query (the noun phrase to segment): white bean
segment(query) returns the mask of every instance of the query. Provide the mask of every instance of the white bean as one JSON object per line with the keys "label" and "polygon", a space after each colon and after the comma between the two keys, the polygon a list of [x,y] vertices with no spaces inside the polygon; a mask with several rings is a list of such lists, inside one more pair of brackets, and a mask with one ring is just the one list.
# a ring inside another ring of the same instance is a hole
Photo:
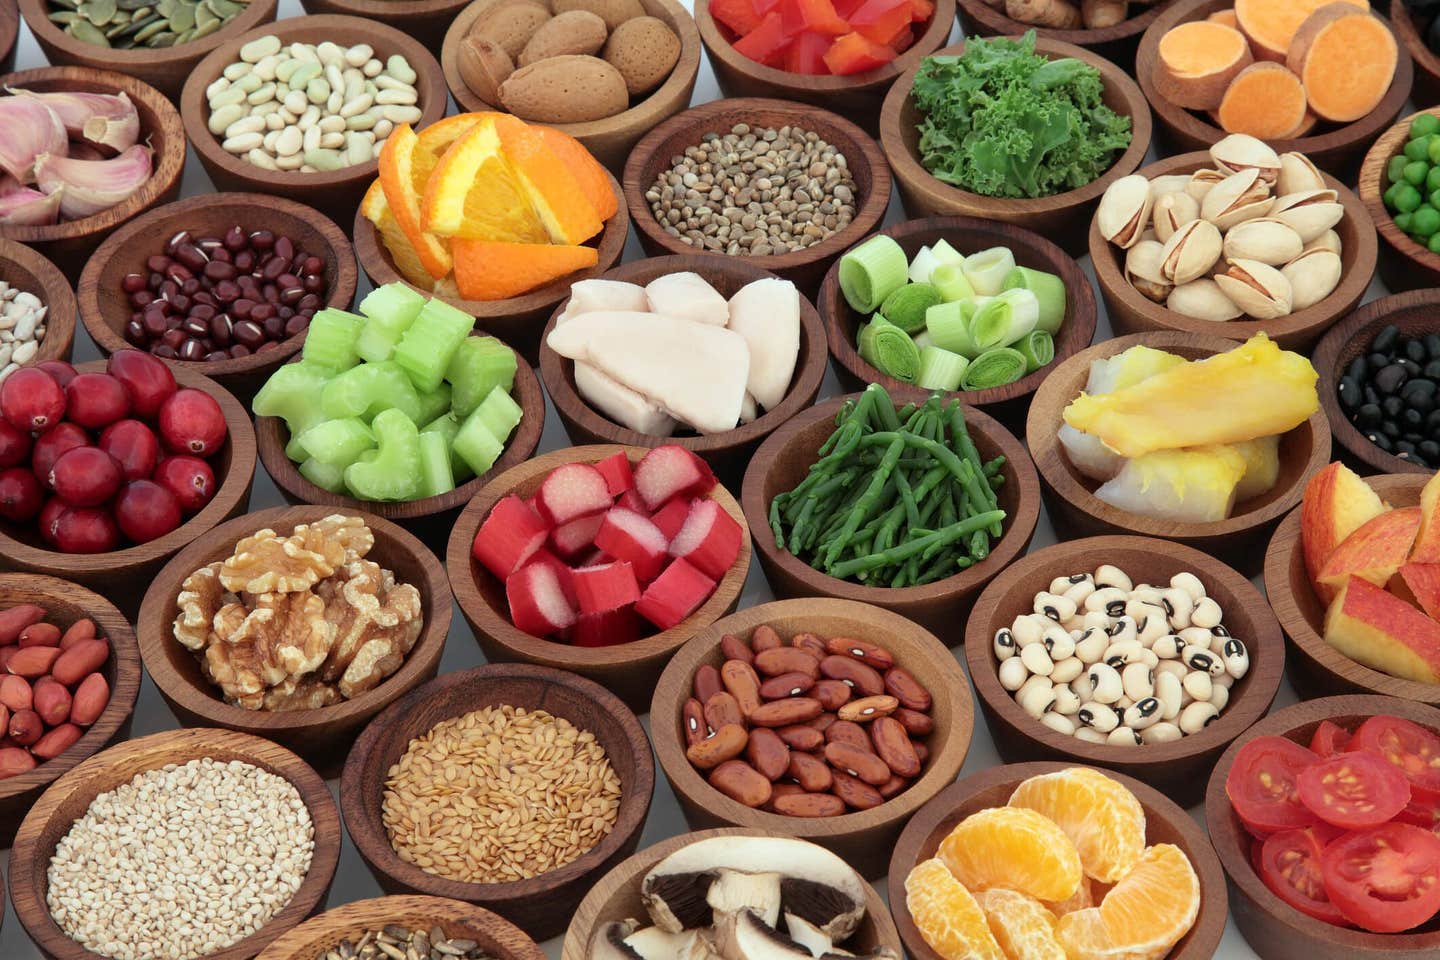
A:
{"label": "white bean", "polygon": [[1153,653],[1162,660],[1178,660],[1186,644],[1182,638],[1173,634],[1168,634],[1157,639],[1150,648]]}
{"label": "white bean", "polygon": [[1177,681],[1182,681],[1185,675],[1189,672],[1189,668],[1182,662],[1177,659],[1172,660],[1161,660],[1159,664],[1155,667],[1157,677],[1162,674],[1168,674],[1176,678]]}
{"label": "white bean", "polygon": [[1019,690],[1029,678],[1029,673],[1018,656],[1002,662],[999,667],[998,675],[1001,686],[1012,693]]}
{"label": "white bean", "polygon": [[1197,733],[1218,717],[1219,712],[1213,704],[1203,701],[1196,701],[1185,708],[1180,715],[1178,724],[1182,732],[1188,735]]}
{"label": "white bean", "polygon": [[996,632],[993,643],[993,647],[997,661],[1002,662],[1019,655],[1019,650],[1012,630],[1003,627]]}
{"label": "white bean", "polygon": [[1034,643],[1021,648],[1020,657],[1021,661],[1033,676],[1049,677],[1054,668],[1054,664],[1043,643]]}
{"label": "white bean", "polygon": [[1222,654],[1225,670],[1228,675],[1236,679],[1243,678],[1248,671],[1250,663],[1248,651],[1243,641],[1233,637],[1226,640]]}
{"label": "white bean", "polygon": [[1204,671],[1213,677],[1225,673],[1225,664],[1222,658],[1212,653],[1207,647],[1187,646],[1181,653],[1181,659],[1190,669]]}
{"label": "white bean", "polygon": [[1082,575],[1062,576],[1056,577],[1051,581],[1048,589],[1051,594],[1065,594],[1070,588],[1084,582],[1090,582],[1090,574],[1080,574]]}
{"label": "white bean", "polygon": [[1075,646],[1075,641],[1067,630],[1057,625],[1052,625],[1043,633],[1042,642],[1052,660],[1057,661],[1069,658],[1074,654]]}
{"label": "white bean", "polygon": [[1052,711],[1044,714],[1041,718],[1042,724],[1064,735],[1073,736],[1076,731],[1076,725],[1069,717]]}
{"label": "white bean", "polygon": [[1074,603],[1063,596],[1045,592],[1035,595],[1032,608],[1034,613],[1040,614],[1057,623],[1064,621],[1075,615],[1076,607]]}
{"label": "white bean", "polygon": [[1188,571],[1183,571],[1172,576],[1170,580],[1170,587],[1185,591],[1197,604],[1206,594],[1204,585],[1196,575]]}
{"label": "white bean", "polygon": [[1084,607],[1086,611],[1101,611],[1112,617],[1118,617],[1124,612],[1128,599],[1126,592],[1116,587],[1099,587],[1085,598]]}
{"label": "white bean", "polygon": [[1086,675],[1090,682],[1093,699],[1101,703],[1113,703],[1123,695],[1123,686],[1119,673],[1112,667],[1105,663],[1095,663],[1088,669]]}
{"label": "white bean", "polygon": [[1108,705],[1093,701],[1082,703],[1076,715],[1079,723],[1083,726],[1091,728],[1103,733],[1108,733],[1119,725],[1119,718],[1115,711]]}
{"label": "white bean", "polygon": [[1196,626],[1212,629],[1222,622],[1223,613],[1219,605],[1213,598],[1205,597],[1196,602],[1191,618],[1191,623]]}
{"label": "white bean", "polygon": [[1087,665],[1099,661],[1110,644],[1110,638],[1103,629],[1096,627],[1090,627],[1076,640],[1074,654]]}
{"label": "white bean", "polygon": [[1016,692],[1016,700],[1023,710],[1033,718],[1038,719],[1051,709],[1055,701],[1052,684],[1047,678],[1040,676],[1033,676]]}
{"label": "white bean", "polygon": [[1129,727],[1118,727],[1107,736],[1106,744],[1117,746],[1140,746],[1143,742],[1139,733]]}
{"label": "white bean", "polygon": [[1095,611],[1087,610],[1081,617],[1084,629],[1088,629],[1094,627],[1101,629],[1108,629],[1110,625],[1110,618],[1103,610]]}
{"label": "white bean", "polygon": [[1022,647],[1032,643],[1041,641],[1045,628],[1051,624],[1044,616],[1027,614],[1018,617],[1013,621],[1011,629],[1018,647]]}
{"label": "white bean", "polygon": [[1135,704],[1125,710],[1122,720],[1124,724],[1134,730],[1143,730],[1157,723],[1160,719],[1163,708],[1159,700],[1154,697],[1148,697],[1137,700]]}
{"label": "white bean", "polygon": [[1171,742],[1181,739],[1184,735],[1176,724],[1166,721],[1160,721],[1147,728],[1142,735],[1143,742],[1149,744]]}
{"label": "white bean", "polygon": [[1187,674],[1182,682],[1183,689],[1196,701],[1210,701],[1213,687],[1209,674],[1205,672],[1196,670]]}
{"label": "white bean", "polygon": [[1056,683],[1052,688],[1055,698],[1052,711],[1068,716],[1073,716],[1078,713],[1082,702],[1078,695],[1065,684]]}
{"label": "white bean", "polygon": [[1086,665],[1077,657],[1072,657],[1056,662],[1050,676],[1051,680],[1058,684],[1067,684],[1083,674]]}
{"label": "white bean", "polygon": [[1230,692],[1230,688],[1216,684],[1212,686],[1211,695],[1209,702],[1219,711],[1223,711],[1228,703]]}
{"label": "white bean", "polygon": [[1154,691],[1154,674],[1152,669],[1144,663],[1129,663],[1122,672],[1122,684],[1126,695],[1130,697],[1138,703],[1146,698],[1151,697]]}
{"label": "white bean", "polygon": [[1078,727],[1074,735],[1080,741],[1098,744],[1102,744],[1106,742],[1106,735],[1088,727]]}
{"label": "white bean", "polygon": [[1134,588],[1133,581],[1124,571],[1112,565],[1107,564],[1099,567],[1096,571],[1094,577],[1097,585],[1116,587],[1127,593]]}

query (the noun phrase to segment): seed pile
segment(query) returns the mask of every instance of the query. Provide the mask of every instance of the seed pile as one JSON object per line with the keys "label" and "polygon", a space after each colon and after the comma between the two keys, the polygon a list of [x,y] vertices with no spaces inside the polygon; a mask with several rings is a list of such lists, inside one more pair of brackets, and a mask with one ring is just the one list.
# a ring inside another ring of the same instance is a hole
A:
{"label": "seed pile", "polygon": [[63,28],[66,33],[83,42],[118,49],[172,47],[210,35],[220,29],[247,8],[249,0],[96,0],[49,0],[50,20]]}
{"label": "seed pile", "polygon": [[531,878],[565,865],[592,849],[615,827],[622,786],[595,736],[550,713],[504,705],[489,707],[443,721],[411,743],[399,761],[388,772],[382,806],[383,821],[392,845],[401,858],[428,872],[462,882],[502,882]]}
{"label": "seed pile", "polygon": [[356,939],[346,939],[317,957],[316,960],[488,960],[488,956],[476,941],[471,939],[447,937],[440,926],[433,926],[429,930],[413,929],[397,924],[389,924],[378,930],[369,930]]}
{"label": "seed pile", "polygon": [[48,308],[37,296],[0,281],[0,300],[3,304],[3,311],[0,315],[0,382],[20,367],[34,360],[46,333],[46,316]]}
{"label": "seed pile", "polygon": [[85,948],[115,960],[191,960],[223,949],[254,933],[288,904],[308,871],[313,853],[313,827],[309,811],[296,788],[283,778],[242,761],[223,761],[207,757],[142,772],[125,785],[98,795],[58,845],[48,869],[47,905],[59,928]]}
{"label": "seed pile", "polygon": [[1344,412],[1365,437],[1383,451],[1426,467],[1440,466],[1440,404],[1436,386],[1440,383],[1440,334],[1406,337],[1394,324],[1387,324],[1372,340],[1367,349],[1348,364],[1336,390]]}

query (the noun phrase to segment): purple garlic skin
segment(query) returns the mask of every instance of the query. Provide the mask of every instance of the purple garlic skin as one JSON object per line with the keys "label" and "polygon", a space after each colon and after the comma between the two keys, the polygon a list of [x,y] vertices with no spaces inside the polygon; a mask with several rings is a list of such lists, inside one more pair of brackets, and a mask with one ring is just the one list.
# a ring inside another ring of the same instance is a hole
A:
{"label": "purple garlic skin", "polygon": [[42,156],[35,165],[38,184],[41,190],[48,193],[64,188],[64,195],[60,206],[61,214],[68,219],[78,219],[104,211],[127,199],[142,187],[152,173],[151,148],[136,144],[113,158],[102,160],[84,160],[52,155]]}
{"label": "purple garlic skin", "polygon": [[110,154],[118,154],[138,142],[140,133],[139,115],[133,103],[124,92],[115,95],[84,92],[37,92],[19,88],[6,88],[16,96],[35,100],[48,107],[60,120],[69,138],[89,143],[107,149]]}
{"label": "purple garlic skin", "polygon": [[65,128],[57,115],[42,102],[28,97],[11,96],[0,98],[0,168],[23,184],[34,182],[36,161],[43,155],[67,155],[69,140]]}

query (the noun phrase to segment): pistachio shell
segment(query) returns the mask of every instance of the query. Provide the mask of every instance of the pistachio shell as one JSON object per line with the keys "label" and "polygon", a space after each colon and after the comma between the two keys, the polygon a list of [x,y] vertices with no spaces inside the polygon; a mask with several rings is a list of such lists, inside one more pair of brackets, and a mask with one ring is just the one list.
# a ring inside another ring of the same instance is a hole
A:
{"label": "pistachio shell", "polygon": [[1266,184],[1261,181],[1259,171],[1252,167],[1230,175],[1210,189],[1201,202],[1201,217],[1224,231],[1246,220],[1264,216],[1269,213],[1274,201]]}
{"label": "pistachio shell", "polygon": [[1338,202],[1336,191],[1327,189],[1320,189],[1287,194],[1279,197],[1270,212],[1271,216],[1291,226],[1301,237],[1305,244],[1317,239],[1340,222],[1344,216],[1344,205]]}
{"label": "pistachio shell", "polygon": [[1153,227],[1149,227],[1140,235],[1139,242],[1152,241],[1160,242]]}
{"label": "pistachio shell", "polygon": [[1141,294],[1158,303],[1165,301],[1173,285],[1164,278],[1161,266],[1163,245],[1156,240],[1140,241],[1127,251],[1124,268],[1125,277]]}
{"label": "pistachio shell", "polygon": [[1317,250],[1327,250],[1338,255],[1343,255],[1343,244],[1337,232],[1331,229],[1306,245],[1301,254]]}
{"label": "pistachio shell", "polygon": [[1109,186],[1102,197],[1096,213],[1096,224],[1104,238],[1125,250],[1137,243],[1149,219],[1152,206],[1148,179],[1136,173],[1117,180]]}
{"label": "pistachio shell", "polygon": [[1315,165],[1306,155],[1296,152],[1288,152],[1280,156],[1280,171],[1275,186],[1275,193],[1281,196],[1296,192],[1323,189],[1325,185],[1324,177]]}
{"label": "pistachio shell", "polygon": [[1213,169],[1203,168],[1193,172],[1185,190],[1198,201],[1202,202],[1211,189],[1226,178],[1227,174]]}
{"label": "pistachio shell", "polygon": [[1158,197],[1153,204],[1153,217],[1154,229],[1158,240],[1164,243],[1182,225],[1199,217],[1199,202],[1185,192],[1171,192]]}
{"label": "pistachio shell", "polygon": [[1219,230],[1207,220],[1195,219],[1181,226],[1164,244],[1161,267],[1164,278],[1178,285],[1204,276],[1222,253],[1222,240]]}
{"label": "pistachio shell", "polygon": [[1343,268],[1339,255],[1329,250],[1315,249],[1304,253],[1283,267],[1280,272],[1292,284],[1292,310],[1301,310],[1320,302],[1334,292],[1341,278]]}
{"label": "pistachio shell", "polygon": [[1236,319],[1244,313],[1225,294],[1213,279],[1201,278],[1173,288],[1165,302],[1167,308],[1177,313],[1194,318],[1219,322]]}
{"label": "pistachio shell", "polygon": [[1158,176],[1150,180],[1150,191],[1153,202],[1166,194],[1176,192],[1184,192],[1192,178],[1190,174],[1174,174]]}
{"label": "pistachio shell", "polygon": [[1253,259],[1272,266],[1280,266],[1298,257],[1304,246],[1298,233],[1287,224],[1272,218],[1259,218],[1242,222],[1225,233],[1223,251],[1227,259]]}
{"label": "pistachio shell", "polygon": [[1281,170],[1281,160],[1274,150],[1258,138],[1244,134],[1232,134],[1223,138],[1211,147],[1210,156],[1220,170],[1233,174],[1250,169],[1256,170],[1260,180],[1268,184],[1274,184]]}
{"label": "pistachio shell", "polygon": [[1292,291],[1290,282],[1280,271],[1269,265],[1250,259],[1236,259],[1230,261],[1229,269],[1213,278],[1222,291],[1246,314],[1257,320],[1268,320],[1288,315],[1292,310]]}

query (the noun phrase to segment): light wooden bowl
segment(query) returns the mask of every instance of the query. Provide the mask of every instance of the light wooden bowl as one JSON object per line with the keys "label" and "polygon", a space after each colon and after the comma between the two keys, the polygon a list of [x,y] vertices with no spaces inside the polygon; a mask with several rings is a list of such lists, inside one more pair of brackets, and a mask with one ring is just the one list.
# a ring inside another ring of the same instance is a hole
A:
{"label": "light wooden bowl", "polygon": [[[1100,178],[1082,188],[1035,199],[996,198],[966,191],[938,180],[920,163],[918,124],[922,117],[910,96],[919,66],[900,75],[886,96],[880,120],[880,143],[893,170],[904,209],[909,217],[965,216],[1011,223],[1051,239],[1073,257],[1085,253],[1085,227],[1110,183],[1137,170],[1150,147],[1151,125],[1149,106],[1133,80],[1122,69],[1085,48],[1049,39],[1038,39],[1035,52],[1050,59],[1075,58],[1098,69],[1104,87],[1103,100],[1115,113],[1132,118],[1132,143]],[[960,55],[964,50],[964,42],[938,51],[937,56]]]}
{"label": "light wooden bowl", "polygon": [[[1244,341],[1262,331],[1288,350],[1307,351],[1329,327],[1359,304],[1375,272],[1377,249],[1374,226],[1367,208],[1342,182],[1324,173],[1326,187],[1336,191],[1346,213],[1335,229],[1342,242],[1342,271],[1340,283],[1330,295],[1312,306],[1274,320],[1259,321],[1242,319],[1220,322],[1185,316],[1145,297],[1124,276],[1125,252],[1104,239],[1093,217],[1089,228],[1088,241],[1092,264],[1116,335],[1168,330]],[[1208,152],[1196,152],[1168,158],[1137,171],[1147,178],[1190,173],[1213,165]]]}
{"label": "light wooden bowl", "polygon": [[[1092,343],[1097,315],[1093,288],[1076,261],[1045,237],[1015,225],[966,217],[930,217],[901,223],[879,231],[895,239],[910,257],[922,247],[944,238],[958,249],[972,252],[998,245],[1009,246],[1021,265],[1058,274],[1068,290],[1066,316],[1055,342],[1055,359],[1045,367],[1007,385],[978,391],[958,391],[953,394],[965,403],[983,409],[1013,430],[1021,429],[1031,395],[1056,364]],[[817,303],[825,322],[830,354],[834,361],[837,377],[846,390],[862,390],[869,382],[877,382],[892,390],[911,387],[881,372],[860,357],[856,343],[857,329],[870,318],[853,310],[840,291],[838,262],[826,275]]]}
{"label": "light wooden bowl", "polygon": [[[1234,0],[1176,0],[1145,30],[1136,57],[1135,74],[1156,116],[1157,140],[1171,153],[1204,150],[1227,134],[1207,117],[1174,105],[1159,94],[1152,82],[1160,40],[1169,29],[1181,23],[1203,19],[1213,12],[1231,9]],[[1295,151],[1305,154],[1319,167],[1346,182],[1350,182],[1368,145],[1399,114],[1410,95],[1414,74],[1413,63],[1404,44],[1397,39],[1398,60],[1391,86],[1379,105],[1364,118],[1346,125],[1324,124],[1321,132],[1297,138],[1266,141],[1279,153]]]}
{"label": "light wooden bowl", "polygon": [[58,844],[99,794],[122,786],[143,772],[200,758],[244,762],[285,778],[297,789],[309,812],[313,825],[314,850],[309,871],[288,905],[255,933],[226,948],[207,955],[207,960],[246,960],[320,907],[332,883],[341,848],[340,820],[335,803],[325,782],[295,754],[260,738],[232,731],[198,728],[162,732],[120,744],[84,761],[46,790],[26,816],[12,851],[10,865],[11,898],[17,915],[32,940],[44,955],[55,960],[105,960],[66,935],[53,920],[46,904],[48,867]]}
{"label": "light wooden bowl", "polygon": [[1392,0],[1387,11],[1395,35],[1414,61],[1415,71],[1413,97],[1416,103],[1433,104],[1440,101],[1440,57],[1427,46],[1421,34],[1428,24],[1417,23],[1403,0]]}
{"label": "light wooden bowl", "polygon": [[[150,208],[178,197],[186,155],[186,134],[176,107],[154,87],[124,74],[81,66],[33,68],[0,77],[0,87],[20,87],[40,92],[87,92],[111,94],[125,93],[136,107],[141,123],[141,140],[153,147],[152,174],[142,187],[126,200],[92,216],[50,225],[0,226],[0,237],[28,245],[55,263],[73,283],[91,255],[108,234],[125,222]],[[42,6],[46,0],[26,0]]]}
{"label": "light wooden bowl", "polygon": [[643,249],[650,256],[704,252],[662,228],[644,195],[671,166],[672,160],[700,142],[707,133],[728,134],[735,124],[779,128],[790,124],[818,135],[844,155],[855,184],[855,213],[851,223],[806,249],[755,257],[736,257],[795,283],[805,295],[812,297],[830,264],[847,248],[875,230],[884,218],[890,199],[890,170],[875,141],[854,124],[840,116],[814,106],[760,98],[714,100],[679,113],[650,130],[636,145],[625,165],[623,180],[624,197]]}
{"label": "light wooden bowl", "polygon": [[1195,360],[1235,348],[1235,343],[1216,336],[1160,331],[1114,338],[1080,352],[1055,369],[1037,391],[1027,420],[1026,439],[1040,476],[1046,507],[1061,539],[1116,533],[1138,535],[1176,541],[1217,557],[1248,576],[1260,571],[1263,546],[1285,513],[1299,502],[1306,479],[1330,460],[1330,431],[1323,407],[1280,441],[1280,475],[1273,490],[1238,504],[1228,519],[1214,523],[1164,521],[1121,510],[1098,499],[1094,494],[1099,484],[1080,473],[1071,463],[1056,437],[1064,408],[1084,390],[1092,360],[1111,357],[1139,343]]}
{"label": "light wooden bowl", "polygon": [[[965,407],[964,416],[982,462],[1003,454],[1007,459],[1001,470],[1006,479],[997,493],[999,508],[1006,512],[1002,538],[993,544],[988,558],[954,575],[925,585],[899,588],[875,587],[835,578],[813,568],[777,544],[767,516],[773,498],[794,488],[817,459],[817,451],[835,429],[835,417],[844,401],[856,395],[825,400],[788,421],[759,447],[746,472],[741,500],[763,571],[776,597],[829,597],[857,601],[888,609],[941,636],[950,636],[969,611],[985,584],[1028,549],[1039,515],[1039,482],[1031,462],[1020,442],[994,419],[977,409]],[[890,390],[892,399],[899,404],[909,401],[923,402],[927,392]]]}
{"label": "light wooden bowl", "polygon": [[1037,27],[1009,17],[1003,8],[1004,4],[998,9],[981,0],[958,0],[960,21],[966,36],[1018,36],[1034,28],[1039,38],[1060,41],[1089,49],[1133,74],[1135,56],[1142,33],[1168,5],[1169,0],[1131,4],[1131,16],[1112,26],[1093,29],[1060,29]]}
{"label": "light wooden bowl", "polygon": [[240,48],[250,41],[274,34],[284,43],[329,41],[345,46],[368,43],[381,61],[396,53],[404,56],[418,76],[415,85],[423,118],[413,126],[417,130],[442,118],[447,106],[444,78],[438,63],[424,45],[397,28],[378,21],[346,16],[312,15],[283,20],[251,29],[224,42],[193,67],[178,101],[186,133],[202,165],[217,190],[251,192],[283,197],[307,204],[341,225],[353,216],[367,188],[377,175],[378,159],[328,172],[303,173],[298,171],[266,170],[221,149],[221,140],[207,129],[210,110],[204,92],[230,64],[238,60]]}
{"label": "light wooden bowl", "polygon": [[[649,743],[636,717],[618,699],[595,683],[565,671],[527,664],[494,664],[465,671],[451,672],[421,686],[388,708],[365,729],[347,760],[341,783],[341,807],[349,836],[386,893],[419,893],[465,901],[487,907],[538,940],[559,934],[576,905],[597,880],[636,849],[652,798],[655,774]],[[600,844],[566,865],[528,880],[483,884],[459,882],[431,874],[401,859],[391,846],[382,818],[383,787],[390,767],[397,762],[412,741],[446,719],[501,704],[546,711],[594,734],[621,782],[622,790],[617,822]]]}
{"label": "light wooden bowl", "polygon": [[[1227,744],[1267,712],[1277,693],[1285,663],[1283,635],[1258,590],[1236,571],[1201,551],[1171,542],[1132,536],[1107,536],[1068,541],[1043,548],[1013,563],[984,590],[968,621],[965,633],[965,657],[991,734],[1004,761],[1057,760],[1118,770],[1151,786],[1186,808],[1203,799],[1203,779]],[[1046,727],[1026,714],[999,682],[993,641],[997,630],[1009,627],[1017,616],[1030,613],[1035,593],[1046,590],[1054,577],[1093,570],[1101,562],[1114,564],[1134,577],[1164,586],[1174,574],[1185,570],[1197,575],[1225,613],[1227,628],[1248,647],[1251,664],[1248,673],[1231,688],[1230,699],[1219,719],[1198,733],[1169,743],[1127,747],[1088,743]]]}
{"label": "light wooden bowl", "polygon": [[[624,428],[590,406],[575,386],[574,363],[561,357],[540,340],[540,372],[550,398],[573,443],[615,443],[641,447],[652,447],[674,443],[688,448],[706,460],[725,483],[734,486],[741,480],[745,467],[761,441],[779,425],[814,402],[827,368],[824,328],[814,307],[803,294],[800,298],[801,330],[799,352],[789,392],[781,403],[749,423],[719,434],[687,434],[676,437],[651,436]],[[775,275],[748,260],[742,261],[715,255],[678,255],[652,258],[621,265],[603,275],[607,279],[643,285],[666,274],[694,270],[712,284],[727,299],[748,283]],[[562,301],[545,327],[545,337],[555,328],[557,318],[569,301]]]}
{"label": "light wooden bowl", "polygon": [[[868,879],[884,876],[889,854],[906,820],[959,774],[969,749],[974,727],[974,707],[966,681],[953,655],[935,635],[893,612],[853,601],[823,598],[802,598],[759,604],[723,618],[693,636],[675,655],[656,686],[650,712],[654,749],[689,826],[700,829],[716,826],[732,826],[787,835],[812,841],[838,854]],[[718,668],[726,659],[720,648],[720,638],[729,633],[745,640],[756,627],[767,624],[786,637],[802,632],[858,638],[883,646],[933,694],[935,731],[926,738],[929,753],[920,776],[906,790],[876,808],[825,818],[799,818],[748,807],[715,790],[686,758],[682,710],[692,691],[694,673],[704,663]]]}
{"label": "light wooden bowl", "polygon": [[511,923],[481,907],[459,901],[439,897],[396,895],[349,902],[319,914],[282,935],[260,953],[255,960],[314,960],[347,939],[356,940],[366,932],[393,924],[428,930],[438,924],[448,937],[475,940],[488,955],[498,960],[543,960],[544,954],[537,944]]}
{"label": "light wooden bowl", "polygon": [[[663,20],[679,38],[681,46],[678,62],[662,84],[624,111],[608,118],[580,123],[547,124],[576,138],[605,166],[616,176],[620,175],[634,146],[649,130],[688,106],[694,89],[700,61],[701,38],[690,12],[676,0],[640,0],[646,14]],[[459,70],[459,46],[481,14],[493,8],[501,0],[475,0],[459,11],[445,32],[440,57],[447,85],[461,112],[472,111],[504,110],[501,106],[487,102],[464,83]],[[385,8],[395,0],[345,0]]]}
{"label": "light wooden bowl", "polygon": [[1440,925],[1433,920],[1414,931],[1398,934],[1378,934],[1340,927],[1309,917],[1280,900],[1260,878],[1251,864],[1251,838],[1232,809],[1225,792],[1225,782],[1239,750],[1255,737],[1279,735],[1307,746],[1319,722],[1327,719],[1351,731],[1369,716],[1388,713],[1440,732],[1440,712],[1431,707],[1383,696],[1335,696],[1296,704],[1268,716],[1242,734],[1224,753],[1210,775],[1204,808],[1206,829],[1230,883],[1236,927],[1258,955],[1272,960],[1392,960],[1433,956],[1440,947]]}
{"label": "light wooden bowl", "polygon": [[50,360],[69,360],[72,353],[77,311],[75,295],[68,280],[53,263],[29,246],[17,241],[0,238],[0,279],[11,286],[36,295],[48,309],[45,316],[46,334],[32,363]]}
{"label": "light wooden bowl", "polygon": [[[150,256],[163,253],[167,240],[186,228],[196,235],[220,236],[237,224],[251,231],[264,228],[289,237],[303,250],[324,260],[327,289],[322,306],[349,311],[354,298],[357,276],[353,248],[339,227],[313,209],[284,198],[240,193],[221,193],[193,196],[152,210],[113,232],[100,246],[83,271],[78,287],[81,321],[103,354],[133,347],[122,333],[133,311],[120,283],[127,274],[147,272],[144,264]],[[165,361],[172,366],[190,367],[220,383],[247,404],[272,372],[302,348],[305,338],[304,331],[279,343],[276,348],[244,357],[213,362]]]}
{"label": "light wooden bowl", "polygon": [[[570,447],[545,453],[498,474],[473,496],[455,523],[444,558],[455,600],[488,661],[532,663],[556,670],[570,671],[596,682],[636,710],[646,710],[657,679],[674,653],[692,636],[736,608],[749,570],[752,550],[749,530],[743,536],[739,556],[705,603],[676,627],[626,643],[602,647],[582,647],[533,636],[516,628],[510,621],[503,583],[472,557],[471,548],[476,532],[495,504],[511,493],[529,498],[552,469],[571,462],[593,463],[624,450],[633,465],[649,451],[645,448],[607,444]],[[709,493],[745,530],[747,519],[732,495],[721,485]]]}
{"label": "light wooden bowl", "polygon": [[1440,107],[1432,107],[1408,116],[1394,124],[1369,147],[1359,171],[1358,192],[1380,236],[1378,270],[1381,280],[1392,293],[1416,289],[1440,286],[1440,254],[1433,253],[1400,230],[1383,201],[1385,169],[1390,158],[1401,153],[1407,141],[1411,122],[1422,113],[1440,116]]}
{"label": "light wooden bowl", "polygon": [[[912,960],[940,960],[940,955],[928,945],[917,928],[906,905],[905,878],[915,865],[934,856],[942,840],[965,818],[984,809],[1005,805],[1016,787],[1030,777],[1058,772],[1078,764],[1053,762],[1036,762],[1001,765],[970,775],[949,786],[911,818],[893,852],[887,883],[887,895],[897,927]],[[1185,810],[1151,787],[1128,776],[1108,770],[1102,772],[1128,789],[1139,801],[1146,816],[1146,844],[1172,843],[1187,855],[1199,879],[1201,894],[1200,911],[1192,928],[1166,956],[1166,960],[1207,960],[1217,954],[1227,921],[1227,896],[1224,871],[1203,831]]]}
{"label": "light wooden bowl", "polygon": [[449,25],[464,8],[469,0],[302,0],[301,6],[306,15],[346,15],[380,22],[396,28],[423,44],[427,50],[439,49]]}

